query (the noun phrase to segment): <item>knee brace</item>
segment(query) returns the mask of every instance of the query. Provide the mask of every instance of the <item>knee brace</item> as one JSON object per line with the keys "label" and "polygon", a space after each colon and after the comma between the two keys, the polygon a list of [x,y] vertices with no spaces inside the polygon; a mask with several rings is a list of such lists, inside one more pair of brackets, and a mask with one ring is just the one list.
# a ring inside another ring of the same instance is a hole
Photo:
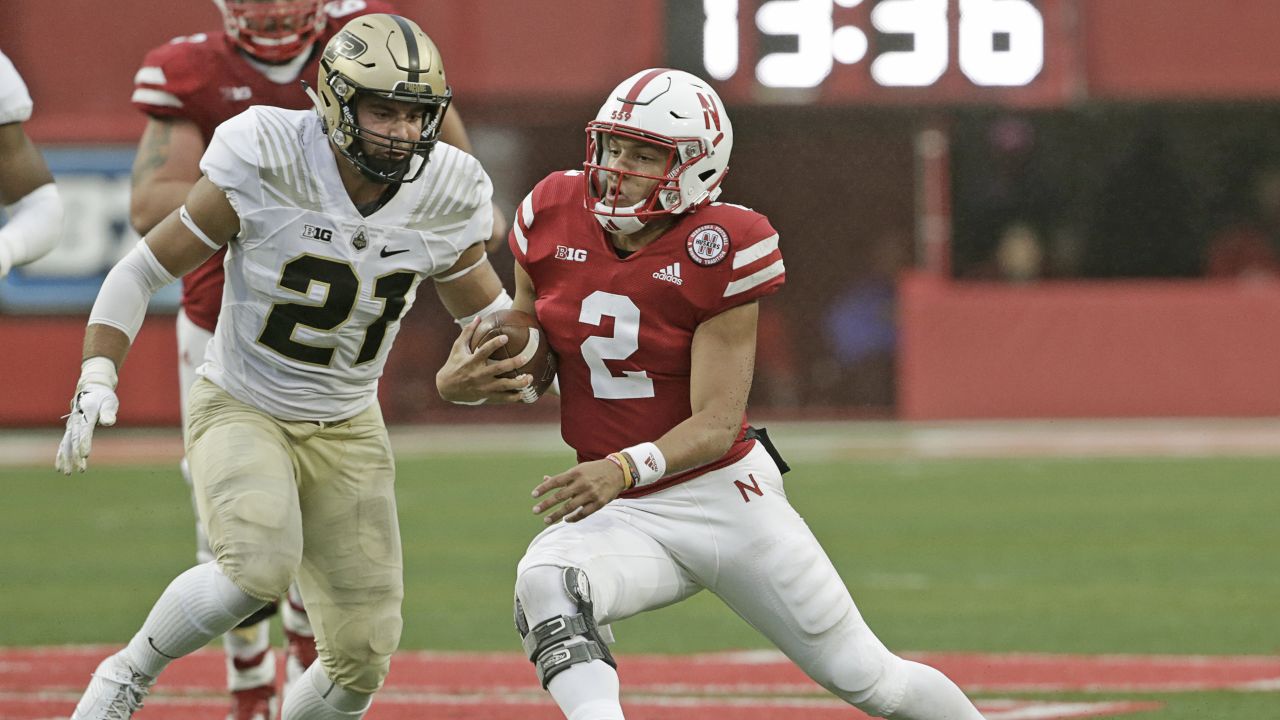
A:
{"label": "knee brace", "polygon": [[525,615],[519,597],[515,599],[515,623],[528,658],[533,662],[541,685],[545,690],[554,677],[575,664],[601,660],[616,669],[617,665],[600,633],[594,618],[589,582],[585,572],[577,568],[563,568],[562,578],[564,591],[577,607],[578,613],[571,615],[560,615],[546,620],[531,628]]}

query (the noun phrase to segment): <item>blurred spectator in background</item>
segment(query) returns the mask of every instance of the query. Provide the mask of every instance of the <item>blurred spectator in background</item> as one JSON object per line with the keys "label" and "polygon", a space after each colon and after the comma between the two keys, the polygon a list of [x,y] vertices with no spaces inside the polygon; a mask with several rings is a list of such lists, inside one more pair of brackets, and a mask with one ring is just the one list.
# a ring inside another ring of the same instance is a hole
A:
{"label": "blurred spectator in background", "polygon": [[1194,197],[1175,160],[1172,146],[1161,129],[1148,127],[1138,130],[1138,137],[1102,185],[1096,201],[1096,215],[1085,264],[1085,274],[1091,277],[1188,277],[1199,274],[1199,250],[1191,216],[1194,210]]}
{"label": "blurred spectator in background", "polygon": [[831,352],[830,361],[819,368],[822,402],[829,405],[846,404],[861,406],[892,407],[895,395],[895,361],[897,348],[896,285],[898,274],[909,265],[910,235],[901,231],[890,231],[869,246],[865,267],[828,307],[824,320],[824,329]]}
{"label": "blurred spectator in background", "polygon": [[1009,224],[1001,234],[996,250],[995,259],[999,279],[1014,283],[1030,283],[1042,278],[1045,264],[1045,252],[1039,232],[1030,224],[1019,220]]}
{"label": "blurred spectator in background", "polygon": [[7,220],[0,230],[0,278],[6,276],[11,268],[31,262],[50,252],[57,244],[63,233],[63,204],[52,176],[43,158],[25,133],[23,125],[31,116],[33,104],[25,84],[7,56],[0,52],[0,203],[5,206]]}
{"label": "blurred spectator in background", "polygon": [[1040,233],[1032,223],[1023,219],[1014,219],[1005,225],[995,236],[995,246],[990,255],[985,261],[969,268],[964,275],[968,279],[1004,281],[1014,283],[1029,283],[1041,279],[1045,272],[1046,252]]}
{"label": "blurred spectator in background", "polygon": [[1253,277],[1280,278],[1280,165],[1268,164],[1254,173],[1245,211],[1237,214],[1233,221],[1211,237],[1207,248],[1204,273],[1211,277]]}
{"label": "blurred spectator in background", "polygon": [[1080,277],[1084,261],[1085,241],[1082,233],[1070,223],[1064,222],[1054,226],[1050,232],[1045,261],[1044,277],[1055,279],[1071,279]]}
{"label": "blurred spectator in background", "polygon": [[974,125],[957,128],[954,145],[957,162],[972,173],[956,184],[956,230],[954,267],[957,277],[968,279],[989,279],[997,276],[996,259],[1001,238],[1014,218],[1032,224],[1046,215],[1052,192],[1051,183],[1042,179],[1044,163],[1034,163],[1037,146],[1036,128],[1027,118],[1007,115]]}

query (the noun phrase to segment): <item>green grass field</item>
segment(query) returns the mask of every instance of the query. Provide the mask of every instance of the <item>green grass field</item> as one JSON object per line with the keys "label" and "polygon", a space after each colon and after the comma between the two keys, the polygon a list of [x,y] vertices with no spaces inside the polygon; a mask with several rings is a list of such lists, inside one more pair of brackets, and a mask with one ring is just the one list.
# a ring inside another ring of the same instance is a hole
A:
{"label": "green grass field", "polygon": [[[1081,653],[1280,654],[1280,458],[1045,459],[794,462],[787,493],[823,542],[871,625],[891,648],[902,650],[1023,651]],[[131,635],[166,582],[193,561],[192,521],[188,493],[171,464],[101,467],[68,479],[46,470],[0,468],[4,549],[0,556],[0,646],[123,642]],[[399,472],[399,504],[406,559],[405,649],[513,651],[519,647],[510,620],[514,565],[541,522],[531,514],[529,491],[543,473],[559,470],[569,458],[549,455],[467,454],[401,460]],[[689,602],[618,624],[618,653],[670,653],[768,647],[748,626],[705,593]],[[1162,694],[1161,718],[1273,719],[1280,716],[1280,692]]]}

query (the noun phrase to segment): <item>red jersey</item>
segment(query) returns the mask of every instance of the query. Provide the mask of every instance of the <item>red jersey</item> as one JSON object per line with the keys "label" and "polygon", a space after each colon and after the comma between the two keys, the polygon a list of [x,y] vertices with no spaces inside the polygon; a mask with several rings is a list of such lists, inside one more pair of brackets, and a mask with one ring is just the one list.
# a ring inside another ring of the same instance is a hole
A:
{"label": "red jersey", "polygon": [[[534,282],[536,313],[558,358],[563,438],[577,453],[579,461],[598,459],[627,446],[654,440],[691,416],[690,381],[692,340],[698,325],[721,312],[777,292],[786,278],[777,234],[765,216],[740,206],[716,203],[677,217],[677,222],[653,243],[624,258],[618,257],[599,222],[583,206],[583,178],[580,170],[551,174],[539,183],[519,207],[509,240],[514,256]],[[745,439],[746,420],[729,451],[715,462],[665,478],[653,485],[623,493],[624,498],[645,495],[735,462],[749,452],[755,441]]]}
{"label": "red jersey", "polygon": [[[299,80],[315,83],[318,70],[318,59],[325,44],[353,17],[371,13],[393,13],[395,9],[380,0],[335,0],[326,5],[327,23],[310,51],[310,56],[295,78],[283,83],[274,82],[257,70],[222,31],[176,38],[148,52],[136,77],[132,103],[150,117],[189,120],[197,125],[207,148],[217,126],[254,105],[269,105],[289,109],[305,109],[313,106]],[[214,330],[220,309],[223,283],[223,249],[183,278],[182,307],[191,321],[210,332]]]}

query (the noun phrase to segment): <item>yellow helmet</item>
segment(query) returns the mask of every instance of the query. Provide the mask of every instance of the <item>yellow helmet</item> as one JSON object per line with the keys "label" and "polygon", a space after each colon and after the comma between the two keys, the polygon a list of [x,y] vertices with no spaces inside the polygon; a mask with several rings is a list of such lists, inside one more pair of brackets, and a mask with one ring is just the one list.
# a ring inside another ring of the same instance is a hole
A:
{"label": "yellow helmet", "polygon": [[[385,183],[411,182],[420,176],[430,152],[438,138],[451,97],[439,50],[416,23],[401,16],[386,14],[370,14],[353,19],[327,43],[319,63],[318,90],[312,97],[330,140],[342,154],[371,179]],[[395,139],[359,126],[355,105],[360,95],[372,95],[391,100],[423,105],[426,112],[421,137],[413,142]],[[358,140],[379,146],[411,150],[406,160],[393,169],[372,167]],[[414,155],[421,157],[417,170],[409,177]]]}

